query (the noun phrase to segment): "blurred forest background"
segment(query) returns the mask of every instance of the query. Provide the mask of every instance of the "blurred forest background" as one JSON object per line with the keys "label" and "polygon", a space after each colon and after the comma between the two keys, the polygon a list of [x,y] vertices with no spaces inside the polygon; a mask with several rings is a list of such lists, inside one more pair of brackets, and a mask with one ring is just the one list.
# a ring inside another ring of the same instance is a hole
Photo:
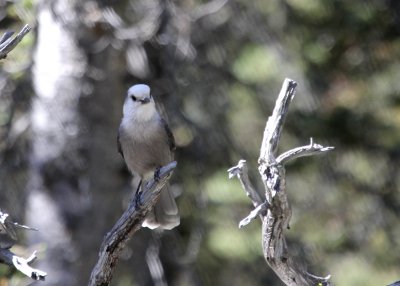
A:
{"label": "blurred forest background", "polygon": [[34,283],[3,264],[0,268],[0,285],[86,285],[103,237],[123,211],[133,192],[131,177],[117,151],[116,136],[126,89],[137,82],[149,84],[176,137],[178,167],[171,181],[182,217],[180,226],[172,231],[159,232],[142,229],[133,238],[124,251],[111,284],[120,286],[133,285],[283,285],[266,264],[261,251],[261,223],[256,221],[240,231],[237,224],[253,208],[237,180],[228,181],[226,170],[243,158],[249,162],[252,180],[262,192],[262,183],[257,172],[257,160],[265,122],[271,113],[283,80],[288,77],[298,81],[297,95],[291,105],[280,146],[281,151],[307,144],[312,136],[318,143],[337,147],[334,151],[319,157],[298,159],[287,167],[288,194],[293,210],[291,229],[287,231],[290,249],[309,267],[309,271],[320,276],[331,274],[336,285],[386,285],[400,278],[400,23],[400,2],[393,0],[340,1],[286,0],[189,0],[183,1],[161,0],[66,0],[10,1],[0,0],[0,33],[11,29],[17,31],[27,22],[34,28],[0,65],[0,208],[17,220],[41,231],[20,233],[20,245],[12,249],[23,254],[37,248],[39,257],[34,266],[49,273],[46,281]]}

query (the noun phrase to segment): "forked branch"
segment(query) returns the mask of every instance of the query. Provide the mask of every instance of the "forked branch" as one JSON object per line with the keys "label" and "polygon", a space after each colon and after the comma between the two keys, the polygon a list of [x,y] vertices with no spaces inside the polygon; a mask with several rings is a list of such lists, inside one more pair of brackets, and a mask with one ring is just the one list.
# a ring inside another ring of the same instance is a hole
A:
{"label": "forked branch", "polygon": [[324,286],[331,285],[329,281],[330,276],[324,277],[319,277],[311,274],[306,271],[304,266],[295,262],[289,252],[285,237],[284,232],[288,228],[291,215],[291,209],[288,200],[286,190],[285,171],[284,164],[293,159],[305,156],[309,156],[323,153],[332,150],[334,147],[327,147],[314,143],[312,139],[309,145],[298,147],[288,151],[278,156],[277,153],[278,146],[284,122],[287,115],[289,106],[295,94],[296,82],[289,79],[285,79],[280,93],[277,100],[273,113],[269,118],[266,125],[262,142],[259,160],[259,171],[265,187],[265,198],[261,199],[257,192],[252,186],[248,178],[247,171],[247,167],[244,160],[239,161],[238,165],[228,170],[230,177],[237,176],[246,192],[251,200],[255,208],[247,217],[240,222],[239,227],[242,227],[258,216],[262,219],[262,241],[263,253],[267,263],[286,285],[295,286],[302,286],[317,285]]}

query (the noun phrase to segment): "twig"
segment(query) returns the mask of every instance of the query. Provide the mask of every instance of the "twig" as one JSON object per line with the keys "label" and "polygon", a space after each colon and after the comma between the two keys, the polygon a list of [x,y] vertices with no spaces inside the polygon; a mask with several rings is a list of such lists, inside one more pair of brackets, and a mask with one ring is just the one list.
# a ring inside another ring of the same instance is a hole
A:
{"label": "twig", "polygon": [[33,230],[37,231],[37,229],[33,228],[11,221],[8,214],[1,210],[0,211],[0,262],[8,265],[13,266],[22,273],[31,278],[35,280],[45,280],[46,272],[32,268],[28,265],[36,258],[36,250],[29,258],[25,259],[16,255],[12,252],[9,249],[16,243],[17,239],[16,228],[19,228],[27,230]]}
{"label": "twig", "polygon": [[5,264],[12,266],[13,266],[22,273],[31,278],[34,280],[40,281],[44,281],[47,274],[46,272],[33,268],[28,264],[32,263],[36,258],[36,252],[33,252],[31,256],[29,258],[25,259],[16,255],[8,249],[0,249],[0,261]]}
{"label": "twig", "polygon": [[[253,210],[252,210],[248,216],[241,220],[239,224],[239,228],[241,228],[247,225],[258,216],[265,216],[269,207],[269,203],[265,201],[265,202],[261,204]],[[261,218],[262,220],[262,217]]]}
{"label": "twig", "polygon": [[98,261],[91,274],[90,280],[88,286],[100,285],[104,286],[109,284],[111,281],[114,269],[118,261],[120,252],[135,232],[141,228],[142,223],[149,211],[153,208],[157,201],[163,187],[167,182],[172,174],[172,172],[176,167],[177,163],[174,161],[160,169],[159,179],[157,181],[153,179],[151,180],[145,185],[142,193],[137,193],[134,198],[130,203],[127,210],[123,214],[113,227],[111,231],[106,235],[101,246]]}
{"label": "twig", "polygon": [[23,38],[31,29],[31,27],[27,24],[26,24],[17,35],[13,38],[10,37],[15,33],[11,32],[8,32],[4,33],[0,40],[0,60],[6,58],[8,54],[12,51]]}
{"label": "twig", "polygon": [[335,148],[330,146],[328,147],[324,147],[321,145],[314,143],[312,138],[310,138],[310,144],[305,146],[298,147],[290,150],[280,155],[275,161],[279,164],[286,164],[288,161],[301,157],[316,155],[329,151],[333,150]]}
{"label": "twig", "polygon": [[[297,286],[319,285],[324,286],[330,285],[330,276],[324,277],[319,277],[308,273],[302,265],[296,263],[290,255],[284,234],[284,231],[288,228],[291,215],[291,211],[286,192],[285,171],[284,164],[293,159],[305,156],[309,156],[322,153],[333,149],[333,147],[324,147],[315,143],[311,140],[309,145],[295,148],[277,156],[277,149],[283,126],[288,111],[289,105],[295,94],[296,82],[289,79],[285,79],[280,93],[277,100],[273,113],[269,118],[267,122],[261,146],[259,161],[259,171],[265,187],[265,196],[266,202],[262,205],[259,204],[261,199],[248,195],[256,209],[251,212],[249,216],[242,220],[240,226],[248,223],[257,216],[261,216],[262,222],[262,244],[264,256],[268,264],[286,285]],[[243,173],[247,173],[247,169],[237,167],[241,165],[242,159],[237,166],[230,169],[230,176],[236,175],[241,182],[244,189],[249,193],[249,188],[250,182],[243,182],[243,178],[248,179]]]}
{"label": "twig", "polygon": [[7,41],[14,33],[15,32],[10,31],[6,31],[0,39],[0,45],[1,45]]}
{"label": "twig", "polygon": [[229,180],[235,176],[238,178],[242,185],[242,186],[246,193],[253,203],[254,207],[256,207],[261,204],[262,204],[262,200],[260,195],[259,194],[255,189],[251,183],[248,176],[248,171],[247,164],[246,160],[239,160],[238,165],[228,169],[229,176]]}
{"label": "twig", "polygon": [[239,229],[247,225],[258,216],[262,219],[260,215],[265,213],[269,205],[267,201],[263,202],[260,195],[255,189],[252,184],[248,176],[248,171],[247,164],[246,160],[240,160],[237,165],[229,169],[228,168],[229,179],[230,179],[236,176],[239,180],[248,197],[251,199],[255,208],[248,216],[241,220],[239,224]]}

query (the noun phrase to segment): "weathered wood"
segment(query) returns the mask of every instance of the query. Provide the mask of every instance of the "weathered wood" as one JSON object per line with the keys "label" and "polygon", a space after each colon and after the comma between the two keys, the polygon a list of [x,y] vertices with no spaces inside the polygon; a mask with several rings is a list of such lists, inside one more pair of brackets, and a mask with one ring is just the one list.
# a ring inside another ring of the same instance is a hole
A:
{"label": "weathered wood", "polygon": [[43,271],[33,268],[29,264],[36,259],[36,250],[29,258],[25,259],[14,254],[10,249],[17,241],[16,229],[34,230],[37,231],[37,229],[33,228],[11,221],[8,214],[1,210],[0,211],[0,263],[6,264],[14,267],[19,271],[25,275],[35,280],[45,280],[47,273]]}
{"label": "weathered wood", "polygon": [[3,59],[7,57],[8,53],[10,53],[18,44],[23,38],[31,29],[31,28],[27,23],[14,38],[11,38],[14,33],[12,32],[5,32],[1,38],[0,39],[0,59]]}
{"label": "weathered wood", "polygon": [[159,177],[157,180],[151,179],[146,185],[142,187],[142,192],[138,192],[131,201],[127,209],[113,227],[111,231],[106,235],[101,246],[98,261],[91,274],[90,280],[88,285],[92,286],[97,285],[105,286],[110,284],[113,274],[115,268],[119,258],[119,254],[126,244],[136,231],[140,229],[145,218],[149,211],[153,208],[157,201],[163,187],[166,184],[177,164],[175,160],[160,169]]}
{"label": "weathered wood", "polygon": [[333,149],[333,147],[327,147],[314,143],[312,139],[309,145],[298,147],[277,156],[277,150],[284,122],[287,115],[289,106],[295,94],[296,82],[289,79],[285,79],[280,93],[277,100],[273,113],[269,118],[266,125],[260,151],[259,164],[259,171],[265,187],[265,200],[264,204],[259,197],[248,179],[246,166],[241,159],[238,165],[228,170],[231,176],[237,176],[256,209],[252,211],[248,217],[241,221],[240,227],[247,224],[258,215],[261,219],[262,223],[262,243],[263,253],[267,263],[285,284],[291,286],[326,285],[330,285],[330,276],[324,277],[315,276],[307,272],[305,267],[295,261],[290,254],[285,238],[284,231],[288,228],[291,215],[291,210],[286,191],[285,171],[284,164],[293,159],[305,156],[320,154]]}
{"label": "weathered wood", "polygon": [[33,268],[28,264],[32,263],[36,258],[36,252],[33,252],[31,256],[29,258],[25,259],[16,255],[8,249],[0,249],[0,262],[8,265],[13,266],[19,271],[25,275],[33,279],[34,280],[40,281],[44,281],[47,274],[46,272]]}

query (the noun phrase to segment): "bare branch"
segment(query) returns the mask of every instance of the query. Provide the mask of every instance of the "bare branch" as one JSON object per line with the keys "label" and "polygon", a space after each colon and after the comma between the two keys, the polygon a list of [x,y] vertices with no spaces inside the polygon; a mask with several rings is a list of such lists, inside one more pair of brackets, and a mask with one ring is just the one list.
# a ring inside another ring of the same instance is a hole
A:
{"label": "bare branch", "polygon": [[100,285],[104,286],[109,284],[111,281],[114,269],[118,261],[120,252],[136,231],[140,229],[145,218],[148,213],[155,205],[162,189],[169,179],[172,174],[172,172],[176,167],[177,163],[174,161],[160,169],[158,180],[151,179],[143,188],[143,192],[136,194],[134,198],[130,203],[127,209],[113,227],[111,231],[106,235],[101,246],[98,261],[91,274],[90,280],[88,286]]}
{"label": "bare branch", "polygon": [[0,252],[0,262],[8,265],[13,266],[22,273],[31,278],[34,280],[40,281],[44,281],[47,274],[46,272],[33,268],[28,264],[32,263],[36,258],[36,252],[33,252],[31,256],[29,258],[25,259],[16,255],[8,249],[2,249],[1,247]]}
{"label": "bare branch", "polygon": [[239,224],[239,229],[247,225],[258,216],[262,214],[265,215],[269,205],[266,201],[263,202],[260,195],[255,189],[249,179],[248,175],[248,171],[247,164],[246,160],[240,160],[237,165],[227,170],[229,174],[229,180],[235,176],[238,178],[241,184],[247,195],[251,200],[255,208],[248,216],[241,220]]}
{"label": "bare branch", "polygon": [[263,202],[260,195],[259,194],[255,189],[249,179],[248,175],[248,171],[247,164],[246,160],[239,160],[238,165],[228,169],[229,177],[230,179],[236,176],[239,180],[248,197],[250,198],[253,203],[254,207],[256,207],[263,203]]}
{"label": "bare branch", "polygon": [[[273,113],[269,118],[267,122],[261,146],[259,161],[259,171],[265,187],[266,202],[260,205],[256,205],[261,199],[253,197],[249,195],[256,209],[251,212],[250,215],[240,222],[240,227],[247,224],[256,217],[260,216],[262,220],[262,244],[264,256],[268,264],[286,285],[295,286],[302,286],[317,285],[326,286],[331,285],[329,281],[330,276],[324,277],[319,277],[308,273],[303,266],[294,261],[289,252],[285,238],[284,231],[289,228],[289,223],[291,216],[291,211],[286,192],[286,185],[284,164],[293,159],[305,156],[320,154],[333,149],[333,147],[324,147],[315,143],[311,140],[309,145],[295,148],[284,153],[276,158],[277,149],[283,126],[288,111],[289,105],[295,94],[296,82],[289,79],[285,79],[280,93],[277,100]],[[247,170],[243,165],[245,161],[241,160],[238,165],[229,170],[230,177],[236,175],[241,182],[244,189],[249,193],[248,180],[246,176],[244,183],[243,174],[247,174]]]}
{"label": "bare branch", "polygon": [[7,32],[1,37],[0,44],[0,59],[3,59],[7,57],[8,53],[12,51],[23,38],[31,29],[31,27],[27,24],[26,24],[17,35],[13,38],[10,37],[13,35],[13,32]]}
{"label": "bare branch", "polygon": [[6,31],[0,39],[0,45],[6,42],[14,33],[15,32],[10,31]]}
{"label": "bare branch", "polygon": [[335,148],[331,146],[327,147],[325,147],[316,143],[314,143],[312,138],[310,138],[310,144],[305,146],[298,147],[290,150],[280,155],[275,161],[279,164],[286,164],[288,161],[301,157],[316,155],[329,151],[333,150]]}
{"label": "bare branch", "polygon": [[275,162],[275,158],[278,144],[283,126],[288,110],[290,104],[295,94],[295,89],[298,84],[294,81],[286,78],[284,82],[276,103],[273,113],[269,118],[264,132],[263,139],[260,152],[259,163],[266,162],[271,164]]}
{"label": "bare branch", "polygon": [[18,228],[28,230],[33,230],[37,231],[37,229],[33,228],[11,221],[8,214],[1,210],[0,211],[0,263],[6,264],[14,267],[22,273],[31,278],[35,280],[45,280],[46,272],[32,268],[28,265],[36,258],[36,252],[34,252],[29,258],[25,259],[16,255],[12,252],[9,249],[16,243],[17,239],[16,229]]}
{"label": "bare branch", "polygon": [[241,220],[239,224],[239,228],[241,228],[247,225],[248,224],[258,216],[262,216],[266,215],[266,213],[269,207],[269,203],[265,201],[265,202],[261,204],[253,210],[252,210],[248,216]]}

